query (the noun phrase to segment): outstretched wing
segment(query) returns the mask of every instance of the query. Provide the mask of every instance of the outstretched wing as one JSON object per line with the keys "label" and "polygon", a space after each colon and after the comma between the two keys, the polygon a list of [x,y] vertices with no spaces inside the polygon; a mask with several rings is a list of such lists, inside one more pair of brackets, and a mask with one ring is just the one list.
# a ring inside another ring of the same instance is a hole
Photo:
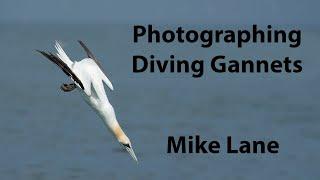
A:
{"label": "outstretched wing", "polygon": [[101,70],[102,70],[102,67],[100,63],[95,57],[93,54],[85,44],[80,40],[78,40],[78,41],[82,47],[85,51],[88,57],[94,60],[97,65],[98,65]]}
{"label": "outstretched wing", "polygon": [[104,72],[102,67],[100,63],[95,57],[93,54],[85,44],[80,40],[78,40],[78,41],[82,47],[85,51],[87,55],[90,59],[95,60],[93,61],[97,64],[101,71],[102,78],[105,84],[112,90],[114,90],[113,86],[111,82],[107,77]]}
{"label": "outstretched wing", "polygon": [[60,58],[53,54],[49,52],[50,53],[43,52],[45,51],[35,50],[40,53],[48,59],[59,67],[66,75],[70,77],[84,90],[84,87],[81,81],[80,80],[72,71],[68,66],[67,64],[63,62]]}

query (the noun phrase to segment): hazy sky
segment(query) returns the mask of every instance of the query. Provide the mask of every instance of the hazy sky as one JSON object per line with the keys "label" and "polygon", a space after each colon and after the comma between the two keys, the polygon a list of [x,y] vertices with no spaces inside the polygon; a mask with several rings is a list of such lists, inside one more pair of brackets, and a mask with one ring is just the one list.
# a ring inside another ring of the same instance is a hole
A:
{"label": "hazy sky", "polygon": [[0,11],[0,22],[17,22],[21,23],[40,22],[90,23],[108,23],[112,22],[119,23],[151,22],[178,23],[184,22],[189,23],[196,23],[207,22],[229,24],[268,23],[291,24],[300,24],[317,25],[320,21],[320,16],[319,9],[320,1],[316,0],[266,0],[262,1],[256,0],[223,0],[219,1],[213,0],[207,0],[203,1],[197,0],[186,0],[182,1],[164,0],[153,1],[151,0],[134,0],[126,1],[120,0],[116,1],[98,0],[53,0],[49,1],[39,0],[1,0]]}

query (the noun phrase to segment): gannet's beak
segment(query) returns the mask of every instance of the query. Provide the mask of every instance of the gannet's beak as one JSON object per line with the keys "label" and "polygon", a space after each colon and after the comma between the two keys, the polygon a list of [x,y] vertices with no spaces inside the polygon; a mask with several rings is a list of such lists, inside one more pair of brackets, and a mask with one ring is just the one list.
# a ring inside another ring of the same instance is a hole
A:
{"label": "gannet's beak", "polygon": [[132,147],[128,144],[123,144],[125,148],[132,158],[138,163],[138,160],[134,152]]}
{"label": "gannet's beak", "polygon": [[126,149],[132,158],[138,163],[138,160],[132,148],[130,148],[126,147]]}

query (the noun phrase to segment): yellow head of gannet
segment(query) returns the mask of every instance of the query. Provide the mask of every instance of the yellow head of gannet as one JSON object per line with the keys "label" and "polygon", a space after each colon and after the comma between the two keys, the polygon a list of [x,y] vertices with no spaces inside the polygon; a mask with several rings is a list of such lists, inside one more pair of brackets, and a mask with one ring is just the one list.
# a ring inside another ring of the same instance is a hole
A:
{"label": "yellow head of gannet", "polygon": [[138,162],[137,158],[135,154],[131,143],[130,140],[123,131],[120,126],[118,126],[116,127],[112,130],[114,134],[118,140],[121,145],[123,145],[123,146],[126,150],[131,156],[134,160]]}

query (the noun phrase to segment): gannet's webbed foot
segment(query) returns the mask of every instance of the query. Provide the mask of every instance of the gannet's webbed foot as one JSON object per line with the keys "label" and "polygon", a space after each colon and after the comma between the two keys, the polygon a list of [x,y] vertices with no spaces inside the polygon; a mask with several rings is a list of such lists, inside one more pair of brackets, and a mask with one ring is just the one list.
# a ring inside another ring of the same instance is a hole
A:
{"label": "gannet's webbed foot", "polygon": [[71,84],[63,84],[60,86],[61,90],[63,90],[65,92],[69,92],[75,89],[76,87],[77,86],[73,83]]}

